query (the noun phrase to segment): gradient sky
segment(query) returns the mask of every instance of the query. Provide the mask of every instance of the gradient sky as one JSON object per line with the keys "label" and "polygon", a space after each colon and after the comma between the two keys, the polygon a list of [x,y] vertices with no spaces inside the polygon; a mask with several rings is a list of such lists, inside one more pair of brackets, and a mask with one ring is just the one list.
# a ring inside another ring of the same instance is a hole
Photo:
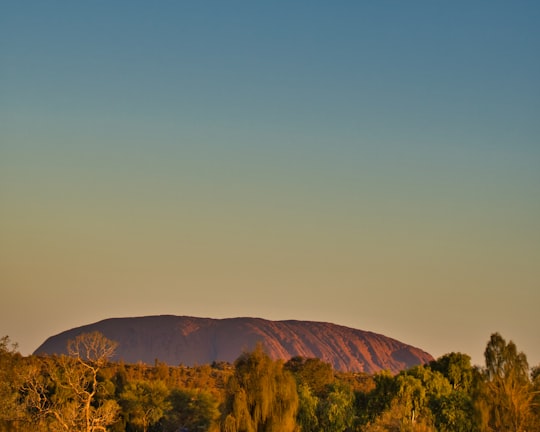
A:
{"label": "gradient sky", "polygon": [[540,362],[540,5],[535,1],[426,1],[326,2],[176,1],[5,2],[0,17],[0,333],[19,343],[22,354],[29,354],[47,337],[67,329],[111,317],[168,314],[222,318],[238,316],[325,321],[378,332],[417,346],[436,356],[453,351],[467,352],[478,365],[491,332],[498,331],[526,353],[532,366]]}

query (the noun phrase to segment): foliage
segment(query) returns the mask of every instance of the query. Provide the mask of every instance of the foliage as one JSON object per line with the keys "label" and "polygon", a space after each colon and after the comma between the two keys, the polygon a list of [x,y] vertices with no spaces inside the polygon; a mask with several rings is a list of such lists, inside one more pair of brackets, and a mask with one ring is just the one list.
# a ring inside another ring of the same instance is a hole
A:
{"label": "foliage", "polygon": [[167,399],[170,404],[170,409],[166,414],[162,424],[164,432],[174,432],[184,429],[190,431],[197,431],[201,430],[208,431],[214,429],[218,429],[216,423],[219,417],[218,403],[215,397],[206,390],[202,389],[195,390],[187,389],[173,389]]}
{"label": "foliage", "polygon": [[529,368],[525,353],[517,351],[516,345],[511,341],[507,343],[500,334],[496,333],[491,336],[484,353],[486,364],[484,372],[485,378],[484,392],[480,395],[484,398],[484,408],[487,413],[487,425],[489,429],[494,431],[507,430],[515,432],[526,431],[533,421],[531,408],[534,395],[532,384],[529,377]]}
{"label": "foliage", "polygon": [[320,402],[318,397],[314,395],[308,384],[299,384],[298,389],[299,405],[296,420],[300,431],[310,432],[319,430],[318,406]]}
{"label": "foliage", "polygon": [[108,356],[114,352],[115,343],[107,339],[99,333],[91,333],[78,336],[68,347],[68,351],[74,356],[66,356],[37,358],[27,367],[25,381],[23,388],[27,407],[33,420],[41,424],[45,424],[57,430],[89,432],[104,431],[115,422],[119,411],[119,407],[116,401],[110,398],[106,398],[107,391],[102,391],[98,398],[102,384],[98,375],[102,366],[106,363]]}
{"label": "foliage", "polygon": [[441,432],[467,432],[475,430],[475,426],[472,399],[464,392],[459,390],[432,400],[430,404],[430,408],[434,417],[434,425],[436,429]]}
{"label": "foliage", "polygon": [[285,364],[285,368],[291,371],[298,382],[307,385],[316,395],[320,395],[324,393],[329,385],[335,382],[335,376],[331,365],[316,358],[305,358],[298,356],[292,358]]}
{"label": "foliage", "polygon": [[295,417],[298,406],[298,395],[295,381],[291,373],[283,368],[282,362],[271,360],[260,345],[252,352],[242,354],[235,363],[235,374],[229,379],[225,408],[223,415],[223,429],[229,432],[281,432],[294,431],[296,427]]}
{"label": "foliage", "polygon": [[383,371],[373,376],[375,387],[367,392],[358,392],[356,395],[356,410],[358,418],[358,423],[361,425],[372,424],[377,418],[390,409],[392,402],[398,391],[398,387],[396,379],[387,371]]}
{"label": "foliage", "polygon": [[395,375],[383,371],[372,375],[335,372],[330,365],[320,360],[296,357],[285,363],[270,359],[261,346],[240,356],[234,364],[220,363],[191,367],[166,365],[158,360],[153,365],[110,362],[116,344],[98,333],[82,335],[69,343],[70,356],[21,356],[8,337],[0,338],[0,432],[72,431],[149,432],[207,431],[214,432],[348,432],[359,431],[432,432],[516,432],[540,430],[540,365],[530,370],[526,358],[511,341],[507,343],[498,333],[492,334],[485,351],[485,368],[472,367],[468,354],[449,353],[427,364],[414,367]]}
{"label": "foliage", "polygon": [[359,392],[356,399],[359,425],[367,431],[382,431],[435,430],[443,432],[512,431],[538,430],[539,418],[534,402],[536,395],[529,376],[529,370],[525,355],[517,351],[516,346],[511,342],[507,344],[499,334],[495,332],[491,337],[485,351],[486,367],[480,370],[471,366],[469,356],[459,353],[447,354],[427,365],[414,367],[393,377],[383,373],[374,376],[375,388],[369,392]]}
{"label": "foliage", "polygon": [[345,431],[353,425],[354,417],[354,394],[348,383],[336,383],[329,386],[327,395],[320,401],[318,409],[319,432],[341,432]]}
{"label": "foliage", "polygon": [[165,384],[161,381],[136,381],[128,383],[124,390],[120,396],[120,403],[123,408],[129,423],[139,428],[144,432],[148,431],[149,427],[159,422],[171,407],[170,401],[168,400],[169,392]]}
{"label": "foliage", "polygon": [[444,355],[438,359],[430,362],[429,366],[431,370],[439,372],[446,377],[454,390],[461,390],[468,392],[471,388],[473,377],[473,369],[471,365],[471,359],[468,355],[460,353],[450,353]]}
{"label": "foliage", "polygon": [[5,336],[0,339],[0,431],[5,431],[12,430],[17,422],[23,417],[24,410],[23,405],[19,403],[20,396],[18,391],[23,385],[24,381],[21,372],[21,364],[22,358],[17,351],[17,345],[11,342],[8,336]]}

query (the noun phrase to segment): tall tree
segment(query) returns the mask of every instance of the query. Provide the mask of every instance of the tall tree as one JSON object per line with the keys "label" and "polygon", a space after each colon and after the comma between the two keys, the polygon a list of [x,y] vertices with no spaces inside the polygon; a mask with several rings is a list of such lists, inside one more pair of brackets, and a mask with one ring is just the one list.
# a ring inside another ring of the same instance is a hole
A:
{"label": "tall tree", "polygon": [[81,334],[74,339],[68,341],[68,353],[75,358],[80,366],[79,368],[70,368],[70,363],[66,363],[66,374],[69,385],[77,395],[83,406],[86,429],[87,432],[92,432],[98,430],[105,430],[106,426],[114,421],[116,408],[112,403],[107,403],[97,408],[91,407],[98,390],[98,372],[107,362],[113,356],[118,344],[115,342],[105,337],[102,333],[96,331],[94,332]]}
{"label": "tall tree", "polygon": [[[471,365],[469,356],[461,353],[449,353],[431,362],[426,370],[431,370],[431,378],[425,380],[428,391],[429,403],[436,429],[441,432],[470,432],[476,430],[476,421],[471,394],[474,376],[474,370]],[[440,378],[444,379],[446,386],[442,385]]]}
{"label": "tall tree", "polygon": [[229,380],[222,426],[222,430],[228,432],[293,432],[296,428],[295,418],[298,405],[298,397],[295,380],[291,374],[283,368],[283,362],[271,360],[260,345],[252,352],[242,354],[235,362],[235,373]]}
{"label": "tall tree", "polygon": [[508,431],[517,432],[524,432],[531,420],[531,406],[533,398],[533,393],[531,383],[529,379],[529,369],[526,357],[523,352],[518,352],[516,345],[511,341],[507,343],[499,333],[495,333],[491,336],[484,353],[486,365],[484,372],[486,383],[484,396],[487,400],[488,414],[488,426],[491,431],[498,432]]}

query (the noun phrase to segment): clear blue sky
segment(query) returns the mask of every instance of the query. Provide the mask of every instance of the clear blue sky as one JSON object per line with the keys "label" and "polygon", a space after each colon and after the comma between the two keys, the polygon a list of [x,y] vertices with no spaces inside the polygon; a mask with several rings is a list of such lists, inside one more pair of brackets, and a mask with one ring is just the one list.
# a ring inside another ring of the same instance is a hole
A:
{"label": "clear blue sky", "polygon": [[540,7],[536,1],[412,2],[246,2],[35,1],[3,3],[0,18],[0,332],[19,342],[22,353],[31,353],[46,337],[72,327],[111,317],[170,313],[211,317],[256,316],[272,319],[305,319],[330,322],[382,333],[420,347],[436,356],[452,351],[468,352],[478,364],[490,334],[498,330],[527,354],[531,364],[540,364],[540,54]]}

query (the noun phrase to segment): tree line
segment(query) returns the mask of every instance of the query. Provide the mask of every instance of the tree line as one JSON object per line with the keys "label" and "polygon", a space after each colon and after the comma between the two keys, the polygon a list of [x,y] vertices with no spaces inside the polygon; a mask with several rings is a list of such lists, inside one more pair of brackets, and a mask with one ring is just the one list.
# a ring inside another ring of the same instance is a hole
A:
{"label": "tree line", "polygon": [[295,357],[286,362],[271,359],[260,346],[250,352],[245,352],[232,364],[222,362],[192,367],[170,366],[156,360],[154,365],[111,362],[117,344],[99,332],[80,335],[68,343],[68,356],[22,356],[7,336],[0,339],[0,432],[58,431],[75,432],[186,432],[199,431],[222,432],[347,432],[351,431],[430,432],[520,432],[540,430],[540,367],[529,368],[526,357],[512,341],[507,342],[499,333],[491,335],[484,353],[485,363],[483,367],[472,366],[470,356],[460,353],[447,354],[427,364],[416,366],[395,375],[385,371],[373,374],[338,372],[320,359]]}

